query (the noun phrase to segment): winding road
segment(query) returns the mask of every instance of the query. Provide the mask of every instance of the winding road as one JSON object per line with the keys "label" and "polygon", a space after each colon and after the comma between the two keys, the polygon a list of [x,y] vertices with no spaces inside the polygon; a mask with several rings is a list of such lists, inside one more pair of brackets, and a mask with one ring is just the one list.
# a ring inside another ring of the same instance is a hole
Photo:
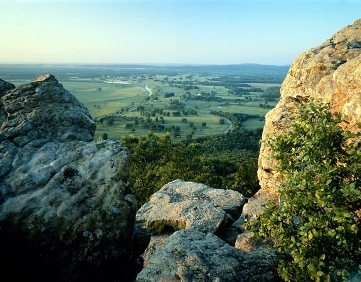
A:
{"label": "winding road", "polygon": [[233,126],[232,122],[228,119],[224,117],[222,118],[227,122],[229,127],[227,127],[229,128],[225,130],[224,134],[228,133],[233,127]]}
{"label": "winding road", "polygon": [[147,84],[145,87],[145,90],[149,92],[149,96],[153,95],[152,94],[152,89],[149,88]]}

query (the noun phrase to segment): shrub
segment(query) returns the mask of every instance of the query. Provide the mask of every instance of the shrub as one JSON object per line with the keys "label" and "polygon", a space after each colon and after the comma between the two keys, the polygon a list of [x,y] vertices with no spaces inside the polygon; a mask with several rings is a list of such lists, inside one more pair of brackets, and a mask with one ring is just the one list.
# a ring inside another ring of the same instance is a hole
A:
{"label": "shrub", "polygon": [[280,205],[268,205],[258,220],[247,224],[249,229],[253,231],[256,237],[271,238],[274,245],[282,255],[278,270],[281,277],[287,281],[347,281],[360,269],[361,253],[361,238],[360,221],[361,195],[360,183],[361,179],[361,152],[354,145],[360,134],[352,134],[347,131],[343,131],[339,124],[342,122],[340,114],[332,115],[328,110],[328,106],[311,103],[311,105],[302,109],[288,131],[272,140],[270,144],[273,151],[273,157],[278,162],[277,169],[284,177],[284,182],[280,189]]}

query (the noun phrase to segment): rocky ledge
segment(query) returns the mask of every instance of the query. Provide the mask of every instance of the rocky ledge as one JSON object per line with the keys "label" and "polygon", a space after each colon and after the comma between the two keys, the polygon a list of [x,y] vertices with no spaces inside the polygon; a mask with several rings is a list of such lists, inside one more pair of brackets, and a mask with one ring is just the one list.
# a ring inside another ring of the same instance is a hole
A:
{"label": "rocky ledge", "polygon": [[168,230],[193,229],[204,232],[215,233],[226,227],[228,223],[233,222],[241,215],[243,205],[246,201],[245,197],[236,191],[219,189],[214,189],[206,185],[192,182],[185,182],[181,180],[176,180],[165,185],[157,192],[152,195],[149,202],[143,205],[138,211],[136,217],[137,223],[146,228],[152,229],[158,233],[162,233]]}
{"label": "rocky ledge", "polygon": [[[146,247],[146,251],[142,255],[144,268],[137,277],[137,281],[277,281],[278,277],[276,269],[278,259],[276,254],[273,250],[262,248],[250,252],[242,250],[242,244],[237,249],[233,246],[241,231],[236,220],[240,217],[246,198],[236,191],[219,189],[215,189],[200,183],[177,180],[167,184],[151,196],[150,201],[142,206],[136,214],[137,232],[135,237],[144,240],[141,245],[138,239],[141,254]],[[145,235],[148,230],[148,241]]]}
{"label": "rocky ledge", "polygon": [[111,141],[93,142],[95,124],[85,107],[60,84],[53,75],[47,74],[36,78],[30,83],[18,87],[0,80],[0,263],[3,270],[3,277],[11,277],[11,281],[19,280],[21,275],[26,274],[28,280],[41,281],[65,281],[106,280],[112,277],[126,277],[132,256],[131,246],[136,209],[128,178],[128,152],[120,143]]}

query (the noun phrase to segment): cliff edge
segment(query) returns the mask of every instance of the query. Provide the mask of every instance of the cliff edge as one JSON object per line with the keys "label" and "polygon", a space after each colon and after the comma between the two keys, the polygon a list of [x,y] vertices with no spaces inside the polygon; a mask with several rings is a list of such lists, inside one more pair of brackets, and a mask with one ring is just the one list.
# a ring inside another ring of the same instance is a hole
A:
{"label": "cliff edge", "polygon": [[267,143],[269,139],[283,132],[294,118],[294,114],[302,103],[306,102],[310,99],[318,100],[325,103],[330,103],[330,112],[340,112],[349,123],[342,126],[352,131],[357,131],[357,123],[361,122],[361,18],[352,24],[342,29],[318,47],[312,49],[302,54],[293,62],[287,75],[281,87],[281,98],[276,107],[267,114],[262,139],[262,143],[260,151],[258,173],[261,189],[254,198],[253,202],[262,202],[266,199],[276,201],[279,187],[282,180],[280,176],[275,173],[275,164],[271,157],[271,151]]}

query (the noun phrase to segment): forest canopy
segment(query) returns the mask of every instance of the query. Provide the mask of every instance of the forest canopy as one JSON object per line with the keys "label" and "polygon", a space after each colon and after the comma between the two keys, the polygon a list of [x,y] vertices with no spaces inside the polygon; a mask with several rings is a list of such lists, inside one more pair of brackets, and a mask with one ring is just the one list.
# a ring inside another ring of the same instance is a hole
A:
{"label": "forest canopy", "polygon": [[152,194],[159,190],[165,184],[176,179],[182,179],[186,181],[193,181],[206,184],[214,188],[231,189],[238,191],[244,195],[249,197],[255,193],[259,188],[257,176],[257,161],[259,149],[259,142],[261,135],[261,130],[249,131],[241,129],[236,129],[226,134],[189,140],[179,143],[173,143],[170,134],[159,136],[152,133],[146,136],[140,137],[129,136],[122,139],[123,144],[130,150],[130,176],[133,187],[133,191],[140,205],[146,202]]}

